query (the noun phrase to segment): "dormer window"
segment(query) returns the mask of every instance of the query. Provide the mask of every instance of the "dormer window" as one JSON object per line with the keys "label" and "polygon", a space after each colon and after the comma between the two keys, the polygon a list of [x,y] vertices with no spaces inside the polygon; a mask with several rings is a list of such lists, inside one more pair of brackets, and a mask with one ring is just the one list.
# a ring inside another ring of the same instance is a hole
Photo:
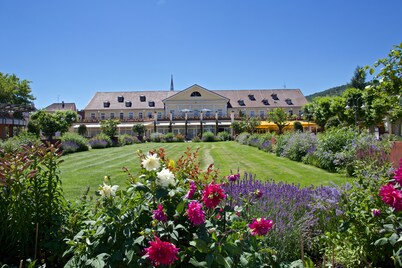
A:
{"label": "dormer window", "polygon": [[125,103],[125,107],[132,107],[132,102],[130,101],[126,101]]}
{"label": "dormer window", "polygon": [[288,98],[284,101],[289,105],[293,105],[292,100]]}
{"label": "dormer window", "polygon": [[120,103],[124,102],[124,97],[122,96],[118,96],[117,99],[118,102]]}
{"label": "dormer window", "polygon": [[275,100],[279,100],[278,96],[276,95],[278,94],[273,94],[275,93],[271,94],[272,99]]}
{"label": "dormer window", "polygon": [[154,101],[150,101],[148,102],[149,106],[150,107],[155,107],[155,102]]}
{"label": "dormer window", "polygon": [[191,93],[190,97],[201,97],[201,96],[200,92],[196,91],[195,91]]}
{"label": "dormer window", "polygon": [[249,94],[248,96],[251,101],[255,101],[256,100],[254,95],[253,94]]}
{"label": "dormer window", "polygon": [[103,104],[104,109],[105,108],[109,108],[110,106],[110,102],[108,101],[104,101]]}
{"label": "dormer window", "polygon": [[239,98],[238,102],[240,106],[245,106],[244,100],[240,99]]}
{"label": "dormer window", "polygon": [[270,105],[268,100],[264,98],[262,101],[263,104],[266,105]]}
{"label": "dormer window", "polygon": [[146,96],[144,95],[140,95],[140,102],[145,102],[146,100]]}

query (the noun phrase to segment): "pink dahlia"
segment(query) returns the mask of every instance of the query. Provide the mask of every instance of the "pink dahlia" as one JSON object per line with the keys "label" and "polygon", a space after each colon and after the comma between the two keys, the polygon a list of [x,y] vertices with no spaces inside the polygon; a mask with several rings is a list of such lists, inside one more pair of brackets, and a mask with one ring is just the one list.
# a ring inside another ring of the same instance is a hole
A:
{"label": "pink dahlia", "polygon": [[193,197],[196,191],[196,189],[197,189],[195,184],[194,181],[190,180],[190,186],[189,190],[186,195],[185,198],[190,199]]}
{"label": "pink dahlia", "polygon": [[197,225],[203,224],[205,221],[205,217],[204,212],[202,209],[202,204],[196,201],[192,201],[188,206],[187,213],[188,218],[192,224],[196,226]]}
{"label": "pink dahlia", "polygon": [[257,219],[253,219],[252,223],[248,225],[250,229],[250,231],[253,236],[262,235],[266,235],[269,230],[272,229],[273,225],[273,221],[267,219],[261,218]]}
{"label": "pink dahlia", "polygon": [[166,222],[168,219],[168,217],[164,211],[163,208],[162,204],[158,204],[158,209],[153,211],[153,217],[154,219],[159,221],[162,222]]}
{"label": "pink dahlia", "polygon": [[206,207],[209,208],[215,208],[222,200],[226,198],[226,196],[223,189],[221,188],[221,184],[215,184],[213,181],[203,190],[202,195],[202,200]]}
{"label": "pink dahlia", "polygon": [[232,182],[236,181],[240,179],[240,174],[238,173],[236,174],[232,174],[227,177],[229,181],[233,181]]}
{"label": "pink dahlia", "polygon": [[174,244],[167,242],[161,241],[158,237],[154,236],[155,241],[151,241],[149,242],[150,246],[147,248],[145,248],[146,254],[147,257],[152,261],[155,266],[159,266],[160,264],[165,265],[169,265],[173,263],[174,261],[178,259],[177,254],[179,250]]}
{"label": "pink dahlia", "polygon": [[398,169],[394,172],[394,177],[395,181],[401,185],[402,185],[402,167],[398,167],[400,168]]}
{"label": "pink dahlia", "polygon": [[399,190],[395,188],[393,184],[389,183],[389,184],[382,186],[379,193],[379,196],[382,197],[382,201],[392,207],[397,211],[398,211],[402,210],[402,192]]}

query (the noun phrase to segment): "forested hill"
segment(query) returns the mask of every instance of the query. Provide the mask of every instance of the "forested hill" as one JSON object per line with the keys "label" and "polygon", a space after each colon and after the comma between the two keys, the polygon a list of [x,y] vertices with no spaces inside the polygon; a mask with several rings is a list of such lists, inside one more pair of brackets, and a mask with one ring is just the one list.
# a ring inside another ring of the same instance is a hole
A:
{"label": "forested hill", "polygon": [[307,99],[310,103],[315,97],[332,96],[341,95],[346,89],[347,87],[346,83],[345,85],[343,85],[335,87],[319,92],[306,96]]}

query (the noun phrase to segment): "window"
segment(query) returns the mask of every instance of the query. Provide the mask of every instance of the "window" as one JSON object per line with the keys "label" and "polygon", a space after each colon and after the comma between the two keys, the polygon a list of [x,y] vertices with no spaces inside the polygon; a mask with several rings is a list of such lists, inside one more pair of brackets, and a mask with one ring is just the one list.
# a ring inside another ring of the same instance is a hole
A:
{"label": "window", "polygon": [[218,116],[221,117],[223,116],[223,112],[222,109],[218,109]]}
{"label": "window", "polygon": [[110,119],[114,119],[115,118],[115,114],[114,113],[110,113]]}
{"label": "window", "polygon": [[288,99],[285,100],[288,105],[293,105],[292,100],[288,98]]}
{"label": "window", "polygon": [[291,116],[293,115],[293,110],[289,110],[288,112],[290,117]]}
{"label": "window", "polygon": [[195,91],[191,93],[190,97],[201,97],[201,94],[197,91]]}
{"label": "window", "polygon": [[239,98],[238,103],[240,106],[245,106],[244,100],[240,99]]}
{"label": "window", "polygon": [[249,94],[248,96],[251,101],[255,101],[256,100],[254,95],[253,94]]}
{"label": "window", "polygon": [[275,93],[271,94],[272,99],[275,100],[279,100],[278,96],[276,95],[278,94],[273,94]]}
{"label": "window", "polygon": [[117,99],[117,101],[121,103],[124,102],[124,97],[122,96],[118,96]]}
{"label": "window", "polygon": [[124,113],[121,112],[119,115],[119,117],[122,121],[124,118]]}
{"label": "window", "polygon": [[148,105],[149,103],[149,107],[155,107],[155,102],[153,101],[149,101]]}
{"label": "window", "polygon": [[125,107],[132,107],[132,102],[130,101],[126,101],[125,103]]}
{"label": "window", "polygon": [[148,112],[147,117],[151,119],[152,117],[152,112]]}
{"label": "window", "polygon": [[105,113],[101,113],[100,115],[100,119],[103,120],[105,120]]}
{"label": "window", "polygon": [[157,118],[160,119],[162,119],[162,112],[158,112],[157,114]]}
{"label": "window", "polygon": [[94,119],[96,118],[95,113],[91,113],[90,116],[93,120]]}
{"label": "window", "polygon": [[108,101],[107,101],[103,102],[104,109],[105,108],[109,108],[110,106],[110,102]]}
{"label": "window", "polygon": [[143,112],[139,112],[138,116],[141,120],[143,117]]}
{"label": "window", "polygon": [[134,117],[134,113],[133,112],[129,112],[128,115],[128,119],[133,119]]}
{"label": "window", "polygon": [[254,117],[255,115],[255,111],[250,111],[250,117]]}
{"label": "window", "polygon": [[264,98],[262,101],[263,104],[266,105],[270,105],[268,100]]}
{"label": "window", "polygon": [[265,111],[264,110],[260,110],[259,113],[259,114],[262,119],[265,115]]}
{"label": "window", "polygon": [[144,95],[140,95],[140,100],[141,102],[145,102],[146,101],[146,97]]}

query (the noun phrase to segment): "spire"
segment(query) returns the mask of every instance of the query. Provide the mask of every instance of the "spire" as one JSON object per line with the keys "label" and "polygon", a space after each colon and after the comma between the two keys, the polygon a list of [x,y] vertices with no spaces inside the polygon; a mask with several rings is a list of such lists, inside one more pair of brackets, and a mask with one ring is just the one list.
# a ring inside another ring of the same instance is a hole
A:
{"label": "spire", "polygon": [[171,80],[170,87],[170,91],[174,91],[173,77],[173,75],[171,75]]}

